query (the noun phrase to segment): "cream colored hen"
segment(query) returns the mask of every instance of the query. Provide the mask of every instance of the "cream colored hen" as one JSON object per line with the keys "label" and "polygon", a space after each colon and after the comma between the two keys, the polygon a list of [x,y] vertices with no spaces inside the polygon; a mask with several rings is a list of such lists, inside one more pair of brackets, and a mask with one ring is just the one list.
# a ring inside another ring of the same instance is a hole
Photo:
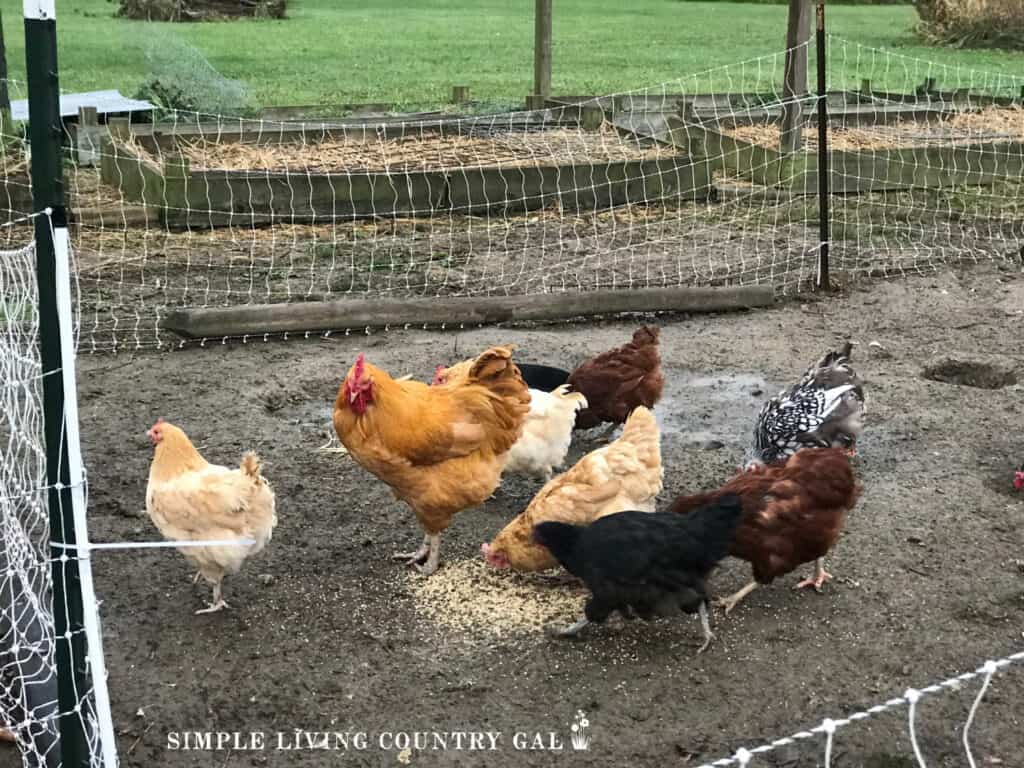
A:
{"label": "cream colored hen", "polygon": [[180,428],[161,419],[146,433],[155,447],[147,488],[146,505],[148,514],[163,536],[171,541],[227,541],[248,540],[248,544],[180,547],[179,550],[198,571],[194,581],[201,577],[213,586],[213,601],[206,609],[196,610],[197,614],[214,612],[229,607],[222,597],[222,581],[227,574],[237,573],[246,559],[262,550],[269,541],[277,520],[274,494],[267,480],[260,474],[260,460],[252,452],[244,454],[239,469],[211,464],[203,458]]}
{"label": "cream colored hen", "polygon": [[509,523],[490,544],[482,545],[482,553],[490,566],[525,571],[538,571],[555,567],[558,563],[547,549],[535,541],[532,534],[534,526],[547,520],[582,525],[608,515],[626,510],[654,512],[656,497],[663,487],[663,470],[660,451],[660,433],[651,411],[641,405],[631,413],[619,438],[609,444],[587,454],[567,471],[549,481],[531,502],[526,510]]}

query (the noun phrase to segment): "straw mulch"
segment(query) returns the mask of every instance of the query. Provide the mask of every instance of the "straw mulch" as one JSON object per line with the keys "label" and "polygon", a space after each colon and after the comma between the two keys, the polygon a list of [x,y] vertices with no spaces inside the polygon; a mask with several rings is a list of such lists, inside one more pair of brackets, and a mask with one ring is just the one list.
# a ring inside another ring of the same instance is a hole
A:
{"label": "straw mulch", "polygon": [[331,140],[317,143],[253,144],[246,143],[184,142],[178,145],[178,151],[187,157],[193,170],[257,170],[314,173],[343,172],[396,172],[488,167],[514,167],[626,161],[669,157],[679,154],[676,149],[662,145],[644,146],[611,130],[586,132],[575,129],[504,133],[485,137],[458,135],[421,134],[386,140]]}
{"label": "straw mulch", "polygon": [[[889,125],[837,126],[831,128],[829,134],[829,148],[838,151],[871,151],[921,146],[935,146],[987,141],[1024,140],[1024,110],[1020,107],[1004,107],[992,106],[976,112],[962,112],[942,121],[924,122],[906,121]],[[729,127],[724,133],[737,139],[762,146],[777,148],[779,140],[779,126],[774,124]],[[817,144],[817,128],[805,128],[803,132],[804,143],[807,148],[815,148]]]}

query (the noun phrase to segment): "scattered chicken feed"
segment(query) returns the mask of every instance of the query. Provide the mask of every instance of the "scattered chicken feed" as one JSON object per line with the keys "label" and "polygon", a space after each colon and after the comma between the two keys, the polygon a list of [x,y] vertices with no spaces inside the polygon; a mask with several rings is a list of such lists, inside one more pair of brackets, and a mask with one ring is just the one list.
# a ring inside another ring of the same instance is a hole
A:
{"label": "scattered chicken feed", "polygon": [[502,637],[519,634],[540,633],[549,625],[566,626],[580,617],[587,592],[582,586],[545,582],[541,576],[496,570],[488,567],[481,558],[446,562],[434,575],[425,579],[411,572],[407,579],[418,612],[443,627],[471,634],[485,634]]}
{"label": "scattered chicken feed", "polygon": [[[871,151],[916,146],[935,146],[974,142],[1024,140],[1024,107],[989,107],[976,112],[963,112],[944,120],[926,122],[904,121],[888,125],[843,126],[832,124],[829,135],[829,148],[838,151]],[[779,137],[779,125],[774,123],[730,127],[723,130],[726,135],[761,146],[777,148]],[[809,150],[817,146],[817,128],[804,128],[803,133],[804,144]]]}
{"label": "scattered chicken feed", "polygon": [[[461,168],[513,167],[591,162],[595,163],[664,158],[680,154],[676,148],[625,138],[609,127],[600,131],[586,132],[575,129],[506,132],[480,137],[457,134],[419,133],[392,139],[367,141],[338,139],[306,143],[261,144],[207,141],[181,141],[175,150],[188,158],[192,170],[245,170],[300,171],[304,173],[352,172],[421,171]],[[163,161],[135,142],[132,150],[158,163]]]}

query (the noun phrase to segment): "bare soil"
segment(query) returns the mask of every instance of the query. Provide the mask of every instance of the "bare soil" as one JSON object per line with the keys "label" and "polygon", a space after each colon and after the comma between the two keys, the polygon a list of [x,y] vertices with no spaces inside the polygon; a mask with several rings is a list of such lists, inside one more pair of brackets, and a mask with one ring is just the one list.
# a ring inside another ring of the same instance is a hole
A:
{"label": "bare soil", "polygon": [[[848,337],[857,342],[854,359],[868,384],[868,421],[856,467],[866,489],[827,565],[836,576],[822,594],[791,591],[802,571],[757,592],[730,617],[716,619],[717,640],[705,655],[695,656],[700,635],[697,620],[609,623],[577,642],[548,639],[539,628],[528,596],[543,604],[542,622],[568,623],[585,595],[578,589],[481,571],[471,565],[481,545],[527,504],[539,483],[511,478],[485,506],[459,514],[444,539],[441,577],[462,583],[460,600],[447,599],[387,556],[420,540],[411,511],[347,457],[316,450],[328,437],[330,407],[339,383],[359,350],[386,369],[428,378],[435,367],[497,342],[516,341],[521,359],[570,366],[627,338],[638,321],[439,333],[407,331],[280,342],[216,345],[164,354],[84,356],[80,361],[82,434],[90,477],[91,535],[95,541],[153,540],[157,533],[142,511],[151,450],[142,433],[159,415],[182,425],[210,460],[232,464],[246,448],[259,451],[278,495],[280,523],[268,550],[226,582],[227,613],[193,616],[210,596],[173,549],[99,553],[93,557],[123,766],[445,766],[694,766],[861,709],[1024,648],[1024,497],[1012,490],[1012,471],[1024,458],[1021,385],[987,389],[929,381],[920,372],[935,355],[1009,359],[1023,368],[1024,274],[981,266],[968,271],[874,284],[825,299],[786,303],[766,312],[659,318],[668,391],[657,411],[662,428],[667,504],[674,494],[718,485],[739,461],[759,405],[828,347]],[[971,730],[978,765],[1021,766],[1024,752],[1024,668],[1020,664],[997,675]],[[839,730],[831,764],[841,766],[914,766],[904,707]],[[928,766],[964,766],[960,731],[979,684],[971,682],[962,690],[924,698],[916,729]],[[381,749],[380,731],[501,731],[497,751]],[[267,732],[264,751],[168,751],[169,731]],[[368,731],[367,750],[273,750],[275,732]],[[819,738],[754,759],[751,765],[821,766],[824,742]],[[711,590],[722,595],[746,583],[748,566],[728,560],[712,578]],[[514,749],[516,731],[559,735],[562,752]],[[568,731],[578,709],[590,719],[590,750],[572,751]],[[595,446],[582,434],[573,443],[572,458]],[[479,577],[480,600],[463,590]]]}

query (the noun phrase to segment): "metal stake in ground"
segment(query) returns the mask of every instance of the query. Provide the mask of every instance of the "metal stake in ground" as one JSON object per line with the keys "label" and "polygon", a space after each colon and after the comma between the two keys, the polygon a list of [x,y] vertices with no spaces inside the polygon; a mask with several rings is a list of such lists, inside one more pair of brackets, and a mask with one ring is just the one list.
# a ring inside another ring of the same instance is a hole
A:
{"label": "metal stake in ground", "polygon": [[65,390],[63,382],[54,229],[66,227],[61,157],[63,132],[60,114],[57,69],[57,44],[54,0],[25,0],[24,5],[29,122],[32,158],[31,177],[35,212],[52,209],[52,217],[38,215],[35,221],[40,351],[42,372],[46,468],[51,542],[65,546],[51,546],[54,631],[58,705],[61,716],[58,721],[61,764],[66,768],[89,768],[90,756],[84,713],[80,712],[81,697],[89,690],[81,587],[75,534],[69,459],[65,446]]}
{"label": "metal stake in ground", "polygon": [[818,149],[819,222],[820,226],[818,264],[816,289],[826,291],[831,289],[829,270],[829,242],[830,236],[829,215],[829,185],[828,122],[826,87],[826,45],[824,4],[820,3],[816,6],[816,30]]}

